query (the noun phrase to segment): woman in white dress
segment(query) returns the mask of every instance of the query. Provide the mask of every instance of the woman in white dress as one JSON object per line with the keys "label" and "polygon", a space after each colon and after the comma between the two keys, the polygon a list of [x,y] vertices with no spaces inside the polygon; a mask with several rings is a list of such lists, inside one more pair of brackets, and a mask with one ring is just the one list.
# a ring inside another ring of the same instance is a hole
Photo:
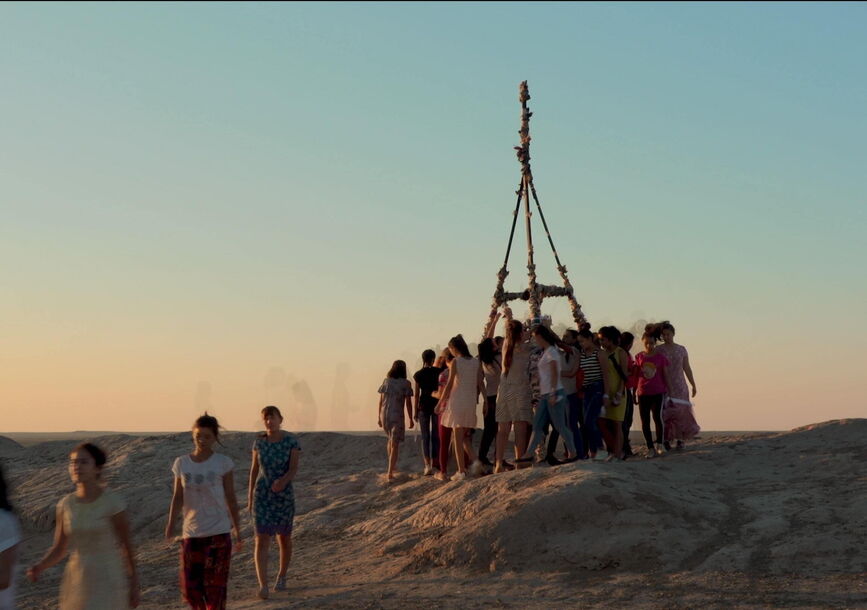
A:
{"label": "woman in white dress", "polygon": [[467,475],[467,468],[464,451],[471,461],[470,474],[478,474],[483,467],[474,451],[469,434],[476,426],[476,410],[479,398],[484,395],[484,375],[479,360],[470,355],[468,346],[460,334],[450,340],[448,346],[454,358],[449,364],[449,377],[440,404],[445,403],[446,407],[440,407],[442,426],[452,428],[458,471],[450,480],[456,481],[465,479]]}

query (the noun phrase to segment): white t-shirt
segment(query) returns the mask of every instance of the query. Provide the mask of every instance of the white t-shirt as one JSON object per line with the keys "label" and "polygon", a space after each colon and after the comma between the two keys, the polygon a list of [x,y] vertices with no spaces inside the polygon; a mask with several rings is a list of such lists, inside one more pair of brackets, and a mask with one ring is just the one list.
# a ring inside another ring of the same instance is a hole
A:
{"label": "white t-shirt", "polygon": [[[553,346],[549,346],[544,351],[538,363],[540,391],[540,393],[544,395],[563,389],[561,374],[561,363],[559,350]],[[550,362],[556,364],[556,370],[554,378],[552,380]]]}
{"label": "white t-shirt", "polygon": [[215,453],[204,462],[196,463],[187,454],[174,460],[172,471],[176,477],[180,477],[183,487],[183,538],[199,538],[228,533],[231,531],[231,522],[223,485],[223,476],[234,469],[233,461],[227,456]]}
{"label": "white t-shirt", "polygon": [[[0,509],[0,552],[6,551],[17,545],[22,541],[21,532],[18,520],[14,514],[8,511]],[[13,610],[16,608],[15,603],[15,595],[18,561],[13,561],[10,586],[4,590],[0,591],[0,610]]]}

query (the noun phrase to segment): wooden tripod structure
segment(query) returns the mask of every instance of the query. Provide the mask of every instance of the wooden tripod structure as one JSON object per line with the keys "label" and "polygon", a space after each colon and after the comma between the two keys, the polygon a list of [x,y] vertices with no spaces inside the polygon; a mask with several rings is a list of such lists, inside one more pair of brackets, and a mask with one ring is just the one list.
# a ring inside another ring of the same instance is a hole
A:
{"label": "wooden tripod structure", "polygon": [[[519,99],[522,109],[521,115],[520,146],[515,146],[522,173],[520,185],[516,192],[517,198],[504,262],[497,275],[498,280],[493,298],[491,317],[485,330],[485,337],[494,321],[494,315],[500,307],[504,308],[508,320],[511,316],[511,311],[508,307],[509,302],[517,299],[528,301],[530,313],[533,318],[541,318],[541,302],[548,297],[564,297],[568,299],[575,323],[580,328],[586,321],[580,305],[575,298],[573,288],[568,278],[567,270],[560,260],[541,207],[534,184],[530,164],[530,139],[529,122],[532,115],[527,104],[530,99],[527,81],[523,81],[519,86]],[[532,215],[530,201],[531,196],[534,202],[556,261],[558,270],[563,282],[563,286],[544,285],[537,282],[532,235],[531,219]],[[528,260],[527,265],[529,282],[526,290],[519,292],[505,292],[504,283],[509,273],[508,263],[522,201],[524,205]]]}

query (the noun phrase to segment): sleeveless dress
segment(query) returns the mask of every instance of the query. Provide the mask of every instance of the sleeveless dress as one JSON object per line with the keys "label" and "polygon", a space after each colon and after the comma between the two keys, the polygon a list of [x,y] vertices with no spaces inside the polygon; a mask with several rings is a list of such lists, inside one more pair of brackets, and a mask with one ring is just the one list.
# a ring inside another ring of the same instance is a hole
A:
{"label": "sleeveless dress", "polygon": [[501,376],[497,397],[496,416],[496,422],[531,422],[533,418],[532,405],[532,395],[530,375],[530,356],[533,349],[528,343],[523,343],[514,347],[511,366],[508,372],[504,370]]}
{"label": "sleeveless dress", "polygon": [[[608,368],[608,375],[611,385],[611,394],[608,406],[603,408],[603,412],[600,416],[604,418],[619,422],[624,421],[627,403],[624,391],[625,383],[619,374],[611,358],[612,355],[620,363],[621,355],[625,354],[624,350],[617,346],[614,351],[610,353],[606,353],[606,365]],[[620,398],[620,404],[614,405],[613,400],[618,394]],[[624,370],[623,373],[628,376],[628,370]]]}
{"label": "sleeveless dress", "polygon": [[668,397],[668,401],[663,408],[663,422],[665,434],[665,440],[690,440],[700,432],[700,428],[695,418],[684,369],[684,361],[688,354],[684,346],[677,344],[668,345],[664,344],[658,347],[669,361],[669,371],[671,387]]}
{"label": "sleeveless dress", "polygon": [[64,610],[115,610],[127,608],[129,603],[127,578],[124,573],[122,558],[116,543],[116,539],[111,517],[125,510],[124,502],[117,494],[107,489],[94,502],[83,503],[73,494],[69,494],[58,503],[64,528],[68,536],[69,559],[66,565],[60,589],[59,609]]}
{"label": "sleeveless dress", "polygon": [[476,428],[476,410],[478,399],[478,378],[480,363],[479,359],[459,357],[455,361],[456,377],[450,393],[442,419],[442,426],[450,428],[460,427],[465,428]]}
{"label": "sleeveless dress", "polygon": [[295,503],[293,483],[289,483],[283,491],[276,493],[271,490],[272,483],[287,473],[290,466],[290,457],[293,449],[300,449],[300,445],[296,436],[287,432],[282,440],[272,443],[265,438],[259,437],[254,441],[253,448],[257,453],[260,467],[259,477],[256,482],[254,493],[254,524],[257,533],[271,535],[287,535],[292,533],[295,513]]}

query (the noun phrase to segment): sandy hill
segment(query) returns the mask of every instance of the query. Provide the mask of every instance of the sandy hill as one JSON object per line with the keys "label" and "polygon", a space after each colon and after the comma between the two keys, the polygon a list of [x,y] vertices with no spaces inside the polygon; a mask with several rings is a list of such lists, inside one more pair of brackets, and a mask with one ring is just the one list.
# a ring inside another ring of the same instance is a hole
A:
{"label": "sandy hill", "polygon": [[[295,491],[299,501],[291,594],[265,602],[255,601],[250,545],[234,559],[230,607],[464,607],[759,607],[867,607],[867,419],[829,422],[781,434],[713,434],[682,451],[654,460],[637,459],[622,463],[587,462],[551,468],[545,466],[458,483],[442,483],[417,475],[419,460],[415,442],[405,443],[400,466],[410,474],[390,487],[382,482],[385,440],[376,437],[323,433],[300,434],[304,458]],[[176,550],[161,539],[171,491],[170,465],[174,457],[191,449],[188,433],[148,437],[110,436],[96,439],[109,453],[108,481],[128,502],[139,552],[145,608],[178,608]],[[56,501],[70,489],[65,465],[70,442],[54,441],[22,449],[4,461],[28,535],[23,551],[28,564],[48,548]],[[225,436],[223,452],[235,459],[238,496],[244,505],[252,434],[232,433]],[[24,608],[53,608],[61,569],[55,567],[38,586],[22,582],[20,602]]]}
{"label": "sandy hill", "polygon": [[12,439],[4,436],[0,436],[0,458],[13,457],[24,448],[21,445]]}

